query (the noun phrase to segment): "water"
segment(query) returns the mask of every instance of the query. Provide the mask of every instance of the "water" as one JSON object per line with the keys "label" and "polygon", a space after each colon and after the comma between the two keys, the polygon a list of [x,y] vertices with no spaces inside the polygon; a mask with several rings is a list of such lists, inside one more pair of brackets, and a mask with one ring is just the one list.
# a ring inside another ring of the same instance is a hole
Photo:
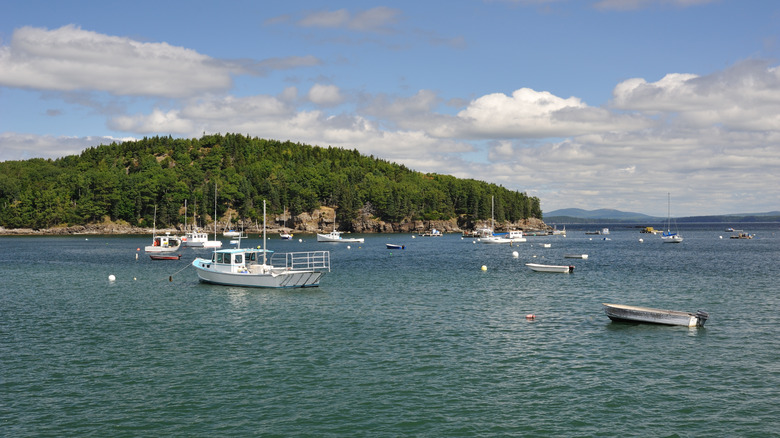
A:
{"label": "water", "polygon": [[[140,251],[149,237],[5,237],[0,239],[0,436],[497,436],[777,436],[780,429],[780,307],[777,280],[780,276],[780,224],[762,224],[745,231],[758,234],[754,240],[731,240],[721,227],[689,226],[682,244],[661,244],[659,236],[639,234],[637,229],[613,227],[608,241],[569,227],[569,237],[537,237],[515,246],[475,244],[458,236],[413,239],[411,235],[367,235],[365,244],[325,244],[303,235],[305,242],[272,240],[269,246],[278,251],[330,248],[333,268],[319,288],[290,290],[244,289],[200,284],[188,262],[205,252],[185,248],[181,261],[152,261]],[[602,311],[602,301],[711,313],[704,329],[611,323]],[[571,275],[535,273],[523,266],[526,261],[576,265]],[[563,259],[563,253],[587,253],[588,260]],[[384,243],[406,244],[406,250],[386,250]],[[535,322],[524,319],[529,312],[537,315]]]}

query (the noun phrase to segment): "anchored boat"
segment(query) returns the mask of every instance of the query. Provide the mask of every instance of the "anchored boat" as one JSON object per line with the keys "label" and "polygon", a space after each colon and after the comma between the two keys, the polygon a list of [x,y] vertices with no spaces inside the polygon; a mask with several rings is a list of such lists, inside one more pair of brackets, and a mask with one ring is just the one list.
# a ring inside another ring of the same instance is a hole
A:
{"label": "anchored boat", "polygon": [[240,237],[238,241],[238,247],[233,249],[223,249],[214,251],[211,259],[196,258],[192,263],[201,282],[223,285],[248,287],[279,288],[317,287],[324,274],[330,271],[330,251],[320,251],[277,253],[265,249],[265,202],[264,204],[264,216],[263,249],[255,248],[246,249],[240,248]]}
{"label": "anchored boat", "polygon": [[573,272],[575,267],[572,265],[548,265],[542,264],[526,263],[526,266],[535,271],[540,272],[563,273],[569,273]]}
{"label": "anchored boat", "polygon": [[612,321],[633,322],[694,327],[703,327],[708,317],[708,313],[700,310],[695,313],[680,311],[660,309],[627,305],[603,303],[605,312]]}

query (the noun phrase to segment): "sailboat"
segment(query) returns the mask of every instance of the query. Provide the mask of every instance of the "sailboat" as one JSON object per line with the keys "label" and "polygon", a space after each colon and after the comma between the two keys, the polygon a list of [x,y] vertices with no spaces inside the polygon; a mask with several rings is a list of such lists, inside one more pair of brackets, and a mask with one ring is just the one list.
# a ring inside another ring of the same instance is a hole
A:
{"label": "sailboat", "polygon": [[479,242],[487,244],[501,244],[508,243],[510,244],[518,242],[525,242],[526,240],[521,231],[511,231],[508,233],[504,233],[496,234],[494,231],[494,197],[491,197],[491,229],[481,229],[480,232],[481,236]]}
{"label": "sailboat", "polygon": [[670,195],[668,192],[668,207],[667,230],[662,233],[661,238],[664,243],[679,243],[683,241],[683,237],[677,232],[677,230],[673,233],[670,228],[671,228],[670,200]]}
{"label": "sailboat", "polygon": [[[293,238],[293,234],[290,233],[284,229],[280,232],[280,238],[283,240],[290,240]],[[283,227],[287,228],[286,227],[286,206],[283,213]]]}
{"label": "sailboat", "polygon": [[215,183],[214,207],[214,240],[208,240],[203,243],[203,248],[221,248],[222,242],[217,239],[217,226],[218,222],[216,218],[217,218],[217,187]]}

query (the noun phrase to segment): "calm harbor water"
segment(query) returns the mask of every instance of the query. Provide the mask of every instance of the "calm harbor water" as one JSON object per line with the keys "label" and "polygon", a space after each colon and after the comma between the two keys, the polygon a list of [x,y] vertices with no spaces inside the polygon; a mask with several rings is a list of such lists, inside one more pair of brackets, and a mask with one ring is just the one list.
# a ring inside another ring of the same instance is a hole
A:
{"label": "calm harbor water", "polygon": [[[209,252],[183,248],[181,261],[151,261],[141,250],[150,237],[77,236],[73,237],[2,237],[0,245],[0,436],[483,436],[779,436],[780,413],[780,223],[751,225],[755,240],[732,240],[720,226],[688,225],[683,244],[661,244],[660,237],[638,233],[638,229],[613,226],[608,240],[583,233],[586,228],[568,227],[568,237],[533,237],[516,246],[478,244],[454,234],[435,239],[402,235],[366,235],[365,244],[325,244],[303,234],[292,241],[269,240],[269,248],[279,252],[330,248],[333,268],[319,288],[288,290],[244,289],[200,284],[189,262]],[[711,313],[704,329],[612,323],[603,313],[603,301]],[[536,274],[523,265],[527,262],[575,264],[574,274]],[[587,253],[587,260],[563,259],[563,253]],[[406,250],[386,250],[385,243],[405,244]]]}

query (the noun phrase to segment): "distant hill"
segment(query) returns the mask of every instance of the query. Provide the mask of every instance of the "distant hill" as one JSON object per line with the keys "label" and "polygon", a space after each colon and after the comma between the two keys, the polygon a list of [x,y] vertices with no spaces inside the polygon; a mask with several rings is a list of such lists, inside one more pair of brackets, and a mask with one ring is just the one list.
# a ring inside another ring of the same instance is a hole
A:
{"label": "distant hill", "polygon": [[[189,139],[166,137],[154,137],[88,148],[80,154],[52,160],[37,159],[0,162],[0,227],[40,229],[124,221],[133,226],[177,227],[185,221],[185,202],[190,204],[188,215],[199,217],[203,226],[215,221],[256,223],[262,221],[266,203],[268,214],[296,216],[326,207],[335,208],[335,221],[343,232],[364,229],[369,220],[397,224],[413,221],[461,221],[465,224],[492,218],[513,223],[527,219],[540,219],[542,214],[538,198],[491,183],[439,174],[424,174],[395,163],[360,154],[357,150],[317,146],[232,134],[218,134]],[[494,212],[490,202],[494,197],[496,207]]]}
{"label": "distant hill", "polygon": [[[548,223],[602,223],[606,222],[619,223],[654,223],[663,222],[666,218],[656,217],[634,212],[625,212],[613,209],[586,210],[577,208],[568,208],[543,213],[543,220]],[[676,218],[676,222],[735,223],[766,222],[780,222],[780,211],[773,211],[764,213],[753,213],[722,215],[696,216]]]}
{"label": "distant hill", "polygon": [[639,213],[629,212],[625,212],[613,209],[607,209],[587,210],[576,208],[566,208],[543,213],[545,220],[557,217],[565,217],[585,219],[594,219],[625,220],[647,221],[654,220],[658,218]]}

